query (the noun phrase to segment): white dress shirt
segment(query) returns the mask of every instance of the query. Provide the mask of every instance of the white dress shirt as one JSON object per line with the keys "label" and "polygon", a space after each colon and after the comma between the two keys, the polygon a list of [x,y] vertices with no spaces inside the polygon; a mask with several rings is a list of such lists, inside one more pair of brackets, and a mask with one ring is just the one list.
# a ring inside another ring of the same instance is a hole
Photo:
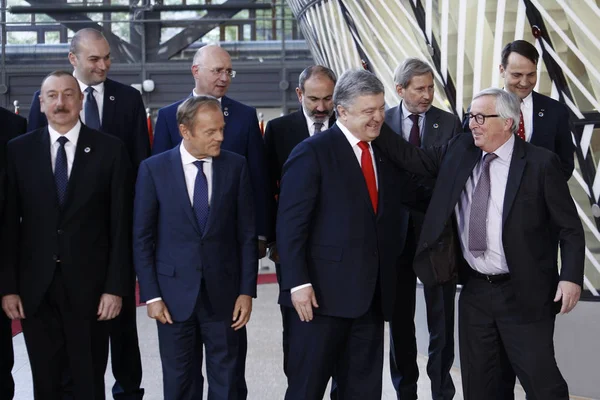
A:
{"label": "white dress shirt", "polygon": [[504,200],[511,160],[515,142],[515,138],[512,134],[507,141],[494,152],[498,157],[490,162],[490,197],[488,207],[486,226],[486,236],[487,248],[483,255],[477,258],[472,255],[469,249],[469,224],[473,192],[480,177],[483,157],[488,153],[483,152],[482,157],[473,170],[465,185],[455,209],[462,251],[466,261],[474,270],[487,275],[503,274],[509,272],[503,247],[502,236],[503,231],[502,220]]}
{"label": "white dress shirt", "polygon": [[[92,86],[95,89],[93,93],[95,99],[98,107],[98,112],[100,124],[102,124],[103,111],[104,89],[104,82],[101,82],[100,84]],[[85,105],[87,101],[87,94],[86,90],[89,86],[78,79],[74,74],[79,84],[81,90],[84,96],[83,106],[80,113],[80,117],[83,123],[86,124],[85,117]]]}
{"label": "white dress shirt", "polygon": [[[309,136],[313,136],[315,133],[315,122],[310,118],[306,112],[306,111],[303,106],[302,108],[304,117],[305,117],[308,128],[309,134]],[[323,123],[322,127],[321,128],[321,132],[324,131],[329,128],[329,118],[327,118]]]}
{"label": "white dress shirt", "polygon": [[[195,87],[192,91],[193,96],[196,97],[202,95],[204,94],[200,94],[195,91]],[[220,104],[221,103],[222,97],[218,98],[216,99],[218,100]]]}
{"label": "white dress shirt", "polygon": [[[402,135],[405,140],[409,141],[410,134],[413,124],[413,122],[410,117],[413,113],[408,110],[405,106],[405,104],[402,100],[401,104],[402,118],[401,122],[402,126]],[[425,124],[425,113],[419,114],[419,135],[422,142],[424,128]]]}
{"label": "white dress shirt", "polygon": [[67,158],[68,177],[70,177],[75,156],[76,148],[81,126],[81,122],[77,121],[76,125],[64,135],[61,134],[48,125],[48,129],[50,137],[50,146],[52,170],[54,174],[57,153],[61,145],[58,141],[59,137],[65,136],[69,141],[64,145]]}
{"label": "white dress shirt", "polygon": [[[207,157],[200,160],[197,159],[186,150],[182,142],[179,147],[180,149],[181,158],[185,179],[186,187],[190,201],[190,204],[193,208],[193,200],[196,177],[199,169],[193,163],[196,161],[204,161],[202,168],[207,180],[208,194],[208,199],[209,207],[211,202],[213,182],[212,181],[212,164],[213,160],[212,157]],[[162,297],[157,297],[146,301],[147,304],[162,300]]]}
{"label": "white dress shirt", "polygon": [[[361,158],[362,154],[362,149],[357,145],[361,140],[356,137],[342,124],[340,120],[337,120],[336,123],[350,144],[359,164],[362,168]],[[378,182],[377,169],[375,159],[375,157],[371,143],[368,143],[371,156],[372,162],[376,180],[377,187],[378,189]],[[313,286],[309,283],[294,287],[290,291],[291,294],[298,290],[302,289],[306,287]]]}

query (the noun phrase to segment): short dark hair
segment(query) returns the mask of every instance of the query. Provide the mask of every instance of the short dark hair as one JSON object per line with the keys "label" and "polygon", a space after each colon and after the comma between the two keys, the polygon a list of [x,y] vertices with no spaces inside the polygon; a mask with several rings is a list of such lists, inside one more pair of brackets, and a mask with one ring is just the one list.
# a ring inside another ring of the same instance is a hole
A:
{"label": "short dark hair", "polygon": [[335,85],[337,81],[337,78],[334,72],[330,69],[324,66],[320,65],[313,65],[303,70],[299,77],[299,87],[302,92],[304,92],[304,85],[307,80],[314,75],[323,75],[329,78]]}
{"label": "short dark hair", "polygon": [[176,114],[178,126],[182,124],[189,129],[193,129],[197,112],[205,108],[212,108],[221,111],[221,104],[215,97],[206,95],[201,95],[199,96],[194,96],[190,97],[178,106]]}
{"label": "short dark hair", "polygon": [[537,65],[539,58],[539,54],[535,46],[528,42],[524,40],[517,40],[507,44],[502,51],[501,58],[501,65],[506,68],[510,54],[514,52],[528,59],[533,63]]}
{"label": "short dark hair", "polygon": [[76,32],[71,41],[70,47],[69,51],[74,54],[77,55],[79,51],[79,45],[81,41],[85,38],[90,38],[94,40],[106,39],[102,32],[97,29],[91,28],[83,28]]}
{"label": "short dark hair", "polygon": [[45,81],[51,77],[57,77],[68,76],[76,82],[78,88],[79,84],[77,80],[73,75],[72,72],[64,71],[66,70],[57,70],[50,73],[46,76],[44,78],[42,81],[40,88],[40,92],[41,94],[41,89],[44,85]]}

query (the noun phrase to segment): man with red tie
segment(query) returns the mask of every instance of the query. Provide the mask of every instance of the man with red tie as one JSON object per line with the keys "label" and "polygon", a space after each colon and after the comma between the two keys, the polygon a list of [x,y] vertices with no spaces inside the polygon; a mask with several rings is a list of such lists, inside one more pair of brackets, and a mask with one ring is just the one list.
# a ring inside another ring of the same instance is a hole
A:
{"label": "man with red tie", "polygon": [[384,120],[384,87],[377,77],[365,70],[349,70],[341,76],[332,96],[338,121],[331,128],[302,142],[295,147],[283,168],[277,222],[277,240],[281,264],[280,302],[287,312],[289,350],[287,365],[288,388],[285,400],[322,398],[329,379],[335,371],[339,398],[381,398],[382,384],[384,320],[389,320],[392,314],[396,285],[396,261],[402,250],[408,222],[408,212],[399,206],[402,191],[408,192],[402,173],[391,166],[371,146],[370,142],[377,137]]}

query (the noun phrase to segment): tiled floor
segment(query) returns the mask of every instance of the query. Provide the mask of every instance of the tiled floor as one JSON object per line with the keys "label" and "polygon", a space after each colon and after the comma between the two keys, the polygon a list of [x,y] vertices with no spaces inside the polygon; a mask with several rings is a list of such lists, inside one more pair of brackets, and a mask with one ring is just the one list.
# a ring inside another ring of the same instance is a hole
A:
{"label": "tiled floor", "polygon": [[[282,370],[280,312],[276,301],[278,288],[276,284],[258,285],[258,299],[254,302],[252,318],[248,326],[249,350],[247,361],[247,379],[249,390],[248,400],[282,400],[285,392],[286,382]],[[155,322],[146,317],[146,308],[141,306],[138,310],[138,326],[144,371],[143,386],[146,390],[145,400],[162,400],[162,376]],[[16,393],[15,400],[28,400],[33,398],[29,365],[22,334],[14,338],[15,350],[15,366],[13,371],[16,383]],[[431,399],[428,379],[425,371],[426,357],[418,356],[421,375],[419,382],[419,399]],[[390,380],[388,358],[384,357],[385,361],[383,381],[384,387],[383,399],[391,400],[396,398]],[[457,390],[456,400],[462,399],[459,370],[454,369],[452,373]],[[109,369],[106,376],[107,390],[107,398],[110,399],[110,388],[114,381]],[[518,387],[517,399],[525,399],[522,390]],[[389,347],[386,339],[385,347],[386,355]]]}

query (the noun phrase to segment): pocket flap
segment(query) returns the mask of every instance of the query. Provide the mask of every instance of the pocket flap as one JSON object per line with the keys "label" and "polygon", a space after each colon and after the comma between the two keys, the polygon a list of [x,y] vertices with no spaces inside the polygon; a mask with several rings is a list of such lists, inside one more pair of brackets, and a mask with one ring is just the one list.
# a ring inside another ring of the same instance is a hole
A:
{"label": "pocket flap", "polygon": [[170,276],[172,276],[171,277],[175,275],[175,267],[171,265],[162,263],[157,263],[156,265],[157,273],[161,275]]}

